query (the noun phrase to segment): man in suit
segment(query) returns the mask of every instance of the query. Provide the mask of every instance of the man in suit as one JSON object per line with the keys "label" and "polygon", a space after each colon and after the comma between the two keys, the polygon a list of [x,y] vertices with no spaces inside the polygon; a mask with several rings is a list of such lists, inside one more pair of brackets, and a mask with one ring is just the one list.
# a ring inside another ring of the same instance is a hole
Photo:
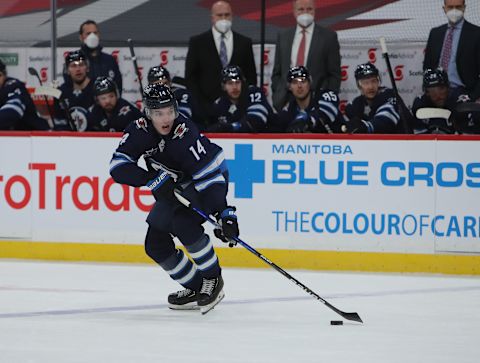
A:
{"label": "man in suit", "polygon": [[453,91],[460,92],[464,91],[470,95],[472,99],[480,102],[480,27],[474,25],[463,19],[464,12],[466,7],[465,0],[444,0],[444,4],[443,8],[448,20],[448,24],[433,28],[430,32],[427,44],[423,66],[424,70],[429,69],[435,69],[439,67],[447,71],[448,77],[450,81],[450,87]]}
{"label": "man in suit", "polygon": [[297,26],[279,34],[277,38],[275,56],[275,62],[272,74],[272,92],[273,104],[277,111],[281,110],[288,100],[287,73],[292,66],[305,66],[309,69],[312,79],[311,85],[313,90],[328,89],[338,92],[340,87],[341,75],[339,44],[336,32],[329,30],[314,23],[315,12],[315,0],[294,0],[293,5],[293,13],[297,22]]}
{"label": "man in suit", "polygon": [[211,105],[222,93],[220,74],[222,69],[228,65],[235,65],[241,68],[249,85],[256,85],[257,78],[251,39],[231,30],[232,20],[232,10],[230,4],[226,1],[217,1],[211,7],[211,18],[212,28],[201,34],[192,37],[189,42],[188,52],[186,57],[185,76],[188,87],[199,102],[205,118],[210,118],[212,113]]}

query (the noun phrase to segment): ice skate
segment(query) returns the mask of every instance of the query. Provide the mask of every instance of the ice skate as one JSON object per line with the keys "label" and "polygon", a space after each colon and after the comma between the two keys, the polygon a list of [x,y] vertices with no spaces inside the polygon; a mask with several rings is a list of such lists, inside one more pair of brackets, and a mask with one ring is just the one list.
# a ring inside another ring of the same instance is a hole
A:
{"label": "ice skate", "polygon": [[224,284],[221,275],[216,278],[209,279],[203,278],[202,286],[198,295],[198,305],[202,314],[206,314],[211,310],[223,299],[225,295],[223,289]]}
{"label": "ice skate", "polygon": [[199,308],[197,302],[199,294],[195,291],[187,288],[188,289],[181,290],[171,294],[168,297],[169,308],[173,310],[198,310]]}

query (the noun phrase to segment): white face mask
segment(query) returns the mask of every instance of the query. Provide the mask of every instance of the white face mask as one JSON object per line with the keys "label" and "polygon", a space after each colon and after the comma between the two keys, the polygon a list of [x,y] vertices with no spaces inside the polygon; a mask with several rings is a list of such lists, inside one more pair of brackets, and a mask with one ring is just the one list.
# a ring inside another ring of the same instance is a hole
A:
{"label": "white face mask", "polygon": [[96,34],[92,33],[90,33],[84,40],[84,42],[88,48],[93,49],[97,48],[99,44],[99,38]]}
{"label": "white face mask", "polygon": [[225,19],[221,19],[221,20],[216,21],[214,27],[221,33],[226,33],[231,29],[232,23],[230,20]]}
{"label": "white face mask", "polygon": [[450,23],[455,24],[456,24],[463,19],[464,14],[463,11],[457,9],[453,9],[446,12],[446,15]]}
{"label": "white face mask", "polygon": [[313,23],[314,19],[313,15],[307,13],[303,13],[296,18],[298,24],[303,27],[307,27]]}

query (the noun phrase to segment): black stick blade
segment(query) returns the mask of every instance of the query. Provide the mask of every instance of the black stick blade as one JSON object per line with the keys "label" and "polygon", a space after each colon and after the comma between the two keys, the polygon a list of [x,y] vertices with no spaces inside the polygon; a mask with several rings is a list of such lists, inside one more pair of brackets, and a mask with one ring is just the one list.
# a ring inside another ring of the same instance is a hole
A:
{"label": "black stick blade", "polygon": [[358,313],[352,312],[354,313],[348,313],[342,312],[340,315],[344,318],[348,320],[354,321],[358,322],[363,323],[363,322]]}
{"label": "black stick blade", "polygon": [[472,102],[467,102],[465,103],[461,103],[456,106],[456,111],[459,112],[480,112],[480,103]]}

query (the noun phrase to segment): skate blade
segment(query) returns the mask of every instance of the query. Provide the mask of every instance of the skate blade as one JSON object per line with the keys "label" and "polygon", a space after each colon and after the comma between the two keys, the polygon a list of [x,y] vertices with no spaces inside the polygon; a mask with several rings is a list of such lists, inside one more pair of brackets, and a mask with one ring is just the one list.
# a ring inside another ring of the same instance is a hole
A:
{"label": "skate blade", "polygon": [[192,302],[182,305],[177,305],[169,304],[169,309],[174,310],[199,310],[200,308],[197,303],[198,302]]}
{"label": "skate blade", "polygon": [[203,315],[207,314],[210,310],[211,310],[224,298],[225,294],[223,290],[222,290],[217,297],[213,302],[207,305],[199,307],[202,314]]}

